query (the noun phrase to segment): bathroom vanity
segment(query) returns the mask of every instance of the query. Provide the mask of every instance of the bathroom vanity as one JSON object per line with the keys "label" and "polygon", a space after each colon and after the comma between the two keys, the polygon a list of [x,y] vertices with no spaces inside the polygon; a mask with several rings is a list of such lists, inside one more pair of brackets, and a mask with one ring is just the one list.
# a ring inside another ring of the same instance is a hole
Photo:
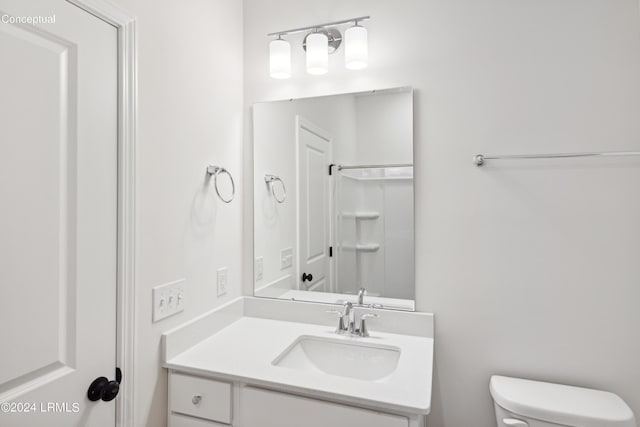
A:
{"label": "bathroom vanity", "polygon": [[354,307],[354,315],[357,319],[366,313],[370,336],[364,337],[349,333],[336,333],[336,315],[326,312],[337,307],[331,305],[248,297],[242,297],[163,335],[164,366],[169,370],[168,411],[169,427],[233,426],[238,427],[337,426],[404,427],[425,427],[425,415],[430,412],[433,348],[433,318],[431,314]]}
{"label": "bathroom vanity", "polygon": [[169,427],[233,426],[238,427],[358,427],[424,427],[431,402],[433,346],[433,315],[415,312],[413,222],[413,90],[407,87],[303,99],[260,103],[253,105],[254,165],[254,297],[242,297],[163,335],[164,365],[168,370]]}

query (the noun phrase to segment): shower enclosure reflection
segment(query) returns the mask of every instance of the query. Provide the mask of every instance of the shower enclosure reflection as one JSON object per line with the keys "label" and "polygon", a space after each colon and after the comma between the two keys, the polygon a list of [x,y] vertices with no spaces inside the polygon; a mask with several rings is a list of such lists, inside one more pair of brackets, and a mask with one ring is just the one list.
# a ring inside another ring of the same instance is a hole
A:
{"label": "shower enclosure reflection", "polygon": [[254,104],[253,108],[254,140],[254,214],[255,296],[340,303],[349,300],[356,303],[359,289],[366,289],[365,304],[408,310],[414,310],[413,92],[409,87],[379,91]]}
{"label": "shower enclosure reflection", "polygon": [[414,298],[413,222],[413,165],[357,165],[337,167],[334,213],[336,220],[337,273],[336,278],[336,290],[341,293],[356,294],[360,287],[364,287],[369,295],[410,300]]}

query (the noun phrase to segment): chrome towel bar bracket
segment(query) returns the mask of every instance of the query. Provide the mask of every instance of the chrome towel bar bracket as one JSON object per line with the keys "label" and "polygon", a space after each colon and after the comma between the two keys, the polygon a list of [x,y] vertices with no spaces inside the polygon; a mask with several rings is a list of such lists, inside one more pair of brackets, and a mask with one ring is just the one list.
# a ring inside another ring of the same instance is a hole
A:
{"label": "chrome towel bar bracket", "polygon": [[[225,203],[230,203],[234,199],[235,195],[235,185],[234,180],[232,176],[228,170],[223,167],[213,165],[209,165],[206,172],[209,176],[213,176],[214,186],[216,193],[220,199]],[[225,199],[221,194],[218,185],[217,179],[220,174],[225,174],[229,177],[231,184],[232,191],[230,197]]]}

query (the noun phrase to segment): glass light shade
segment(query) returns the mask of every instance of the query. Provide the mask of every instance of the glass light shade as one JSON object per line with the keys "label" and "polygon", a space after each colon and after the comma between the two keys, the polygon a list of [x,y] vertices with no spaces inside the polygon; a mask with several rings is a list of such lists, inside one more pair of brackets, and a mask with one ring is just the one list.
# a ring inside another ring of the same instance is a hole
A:
{"label": "glass light shade", "polygon": [[366,68],[368,63],[368,36],[367,29],[361,26],[356,25],[346,30],[345,35],[345,66],[347,69],[356,70]]}
{"label": "glass light shade", "polygon": [[308,73],[314,75],[320,75],[328,73],[328,39],[325,34],[317,33],[312,33],[306,37],[306,68]]}
{"label": "glass light shade", "polygon": [[287,79],[291,77],[291,50],[290,43],[281,39],[277,39],[270,42],[269,48],[270,54],[270,76],[275,79]]}

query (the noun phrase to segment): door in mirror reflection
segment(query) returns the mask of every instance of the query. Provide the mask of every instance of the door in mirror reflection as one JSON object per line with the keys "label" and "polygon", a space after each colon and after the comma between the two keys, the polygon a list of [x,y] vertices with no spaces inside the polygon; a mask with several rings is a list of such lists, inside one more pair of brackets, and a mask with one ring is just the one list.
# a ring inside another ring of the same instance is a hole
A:
{"label": "door in mirror reflection", "polygon": [[[253,106],[254,162],[254,227],[255,295],[260,296],[334,303],[356,302],[359,288],[367,289],[363,304],[410,310],[414,309],[413,91],[409,88],[395,89],[294,100],[260,103]],[[287,190],[287,199],[278,198],[280,187],[273,187],[276,176]]]}
{"label": "door in mirror reflection", "polygon": [[300,289],[310,291],[320,291],[327,292],[331,291],[332,286],[330,278],[330,217],[331,211],[328,166],[331,160],[331,138],[329,132],[298,116],[297,121],[297,140],[298,154],[297,171],[299,187],[298,195],[299,253]]}

